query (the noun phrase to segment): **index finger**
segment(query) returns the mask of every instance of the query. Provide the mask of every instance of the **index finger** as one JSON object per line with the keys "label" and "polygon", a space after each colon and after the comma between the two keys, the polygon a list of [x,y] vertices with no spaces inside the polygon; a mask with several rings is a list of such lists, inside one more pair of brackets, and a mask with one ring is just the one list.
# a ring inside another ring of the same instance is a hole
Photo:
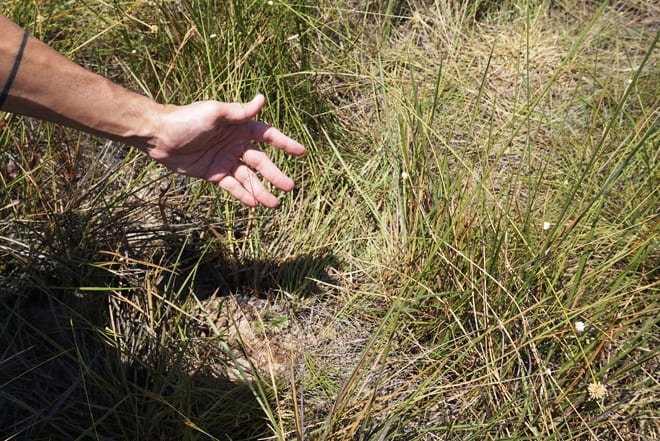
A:
{"label": "index finger", "polygon": [[289,154],[296,156],[300,156],[305,152],[305,148],[301,144],[287,136],[274,127],[259,121],[251,121],[249,130],[251,139],[256,142],[265,143],[280,149]]}
{"label": "index finger", "polygon": [[268,181],[276,187],[284,191],[289,191],[294,188],[294,184],[293,180],[284,174],[268,157],[264,152],[254,147],[250,147],[246,151],[243,157],[245,164],[257,171]]}

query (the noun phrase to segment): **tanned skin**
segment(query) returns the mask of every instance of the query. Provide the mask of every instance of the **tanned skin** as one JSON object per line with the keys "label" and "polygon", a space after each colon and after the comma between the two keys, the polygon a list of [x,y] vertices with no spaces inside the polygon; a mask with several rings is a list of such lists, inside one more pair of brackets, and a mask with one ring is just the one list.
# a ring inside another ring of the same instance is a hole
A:
{"label": "tanned skin", "polygon": [[254,144],[268,144],[296,156],[304,154],[304,147],[275,128],[255,119],[265,102],[263,95],[258,95],[249,103],[226,103],[215,101],[202,101],[182,106],[159,104],[146,97],[128,90],[74,63],[37,39],[29,36],[20,57],[19,52],[26,33],[23,29],[4,16],[0,14],[0,91],[8,84],[13,70],[15,74],[0,110],[29,116],[68,126],[137,147],[150,157],[179,173],[208,180],[218,185],[247,206],[263,205],[271,208],[278,207],[279,201],[263,184],[259,175],[280,190],[289,191],[294,187],[293,181],[276,167],[267,155]]}

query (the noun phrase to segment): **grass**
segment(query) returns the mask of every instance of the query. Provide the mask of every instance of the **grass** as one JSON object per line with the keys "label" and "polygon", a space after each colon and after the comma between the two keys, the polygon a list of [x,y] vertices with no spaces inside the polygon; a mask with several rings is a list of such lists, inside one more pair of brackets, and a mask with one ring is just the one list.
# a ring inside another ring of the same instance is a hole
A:
{"label": "grass", "polygon": [[[2,439],[218,439],[413,440],[458,439],[629,440],[658,438],[658,230],[659,60],[660,10],[653,1],[420,1],[354,2],[127,1],[27,2],[8,0],[2,11],[77,62],[162,102],[184,103],[199,99],[246,100],[259,90],[268,96],[262,118],[305,143],[309,154],[296,161],[272,151],[275,161],[298,182],[277,211],[244,208],[206,183],[170,175],[130,148],[41,122],[6,114],[0,134],[0,269],[0,423]],[[607,394],[594,393],[594,384],[603,384]]]}

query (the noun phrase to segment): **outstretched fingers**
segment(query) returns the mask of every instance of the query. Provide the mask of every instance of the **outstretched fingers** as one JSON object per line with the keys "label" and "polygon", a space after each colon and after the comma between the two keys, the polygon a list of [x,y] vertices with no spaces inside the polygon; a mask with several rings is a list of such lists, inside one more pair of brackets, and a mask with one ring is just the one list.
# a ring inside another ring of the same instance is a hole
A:
{"label": "outstretched fingers", "polygon": [[[265,98],[260,94],[248,103],[222,103],[221,111],[217,115],[220,127],[231,127],[231,137],[235,143],[231,150],[236,155],[231,158],[239,162],[228,174],[220,173],[221,178],[217,181],[219,186],[241,202],[251,207],[260,204],[272,208],[279,206],[279,201],[264,185],[261,181],[261,177],[280,190],[289,191],[294,188],[294,182],[279,169],[271,160],[268,155],[250,143],[259,143],[268,144],[289,154],[297,156],[302,155],[305,151],[304,147],[272,126],[255,119],[264,104]],[[229,164],[225,163],[223,167],[214,167],[226,173]]]}
{"label": "outstretched fingers", "polygon": [[259,173],[265,179],[277,188],[284,191],[289,191],[294,188],[294,184],[293,180],[283,173],[270,159],[266,153],[254,147],[248,147],[243,156],[243,163]]}
{"label": "outstretched fingers", "polygon": [[299,156],[303,154],[305,150],[302,145],[284,134],[274,127],[255,119],[254,119],[263,107],[265,102],[265,97],[261,94],[257,94],[253,100],[247,103],[222,103],[221,110],[218,115],[219,120],[223,125],[228,123],[231,124],[246,123],[249,138],[256,142],[265,143],[269,144],[284,151],[289,154]]}
{"label": "outstretched fingers", "polygon": [[260,204],[270,208],[275,208],[279,205],[279,201],[263,184],[259,176],[250,167],[245,164],[241,164],[235,168],[233,172],[224,176],[218,181],[218,185],[241,202],[249,206],[254,207]]}
{"label": "outstretched fingers", "polygon": [[287,136],[274,127],[257,120],[250,121],[249,130],[249,136],[253,141],[261,143],[266,143],[274,147],[278,148],[291,155],[298,156],[304,154],[305,150],[301,144]]}
{"label": "outstretched fingers", "polygon": [[246,190],[246,189],[237,179],[230,175],[227,175],[221,179],[218,183],[218,185],[236,199],[247,206],[254,207],[258,205],[258,202],[255,197]]}
{"label": "outstretched fingers", "polygon": [[265,188],[259,177],[251,168],[244,164],[236,168],[234,175],[237,181],[241,183],[244,189],[259,203],[270,208],[276,208],[279,204],[278,199]]}

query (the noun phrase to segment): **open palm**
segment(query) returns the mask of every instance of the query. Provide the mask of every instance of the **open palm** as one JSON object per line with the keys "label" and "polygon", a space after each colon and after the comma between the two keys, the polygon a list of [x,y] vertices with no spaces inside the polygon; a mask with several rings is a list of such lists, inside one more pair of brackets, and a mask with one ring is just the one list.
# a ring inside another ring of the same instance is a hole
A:
{"label": "open palm", "polygon": [[171,106],[162,118],[158,141],[147,150],[149,156],[177,172],[214,182],[244,204],[251,206],[262,205],[273,208],[279,204],[278,200],[263,184],[259,175],[276,187],[284,191],[290,191],[294,186],[293,181],[278,169],[266,154],[257,147],[254,143],[265,143],[297,156],[304,153],[304,147],[275,128],[254,119],[264,104],[264,97],[258,94],[251,102],[243,104],[212,101],[203,101],[179,107]]}

